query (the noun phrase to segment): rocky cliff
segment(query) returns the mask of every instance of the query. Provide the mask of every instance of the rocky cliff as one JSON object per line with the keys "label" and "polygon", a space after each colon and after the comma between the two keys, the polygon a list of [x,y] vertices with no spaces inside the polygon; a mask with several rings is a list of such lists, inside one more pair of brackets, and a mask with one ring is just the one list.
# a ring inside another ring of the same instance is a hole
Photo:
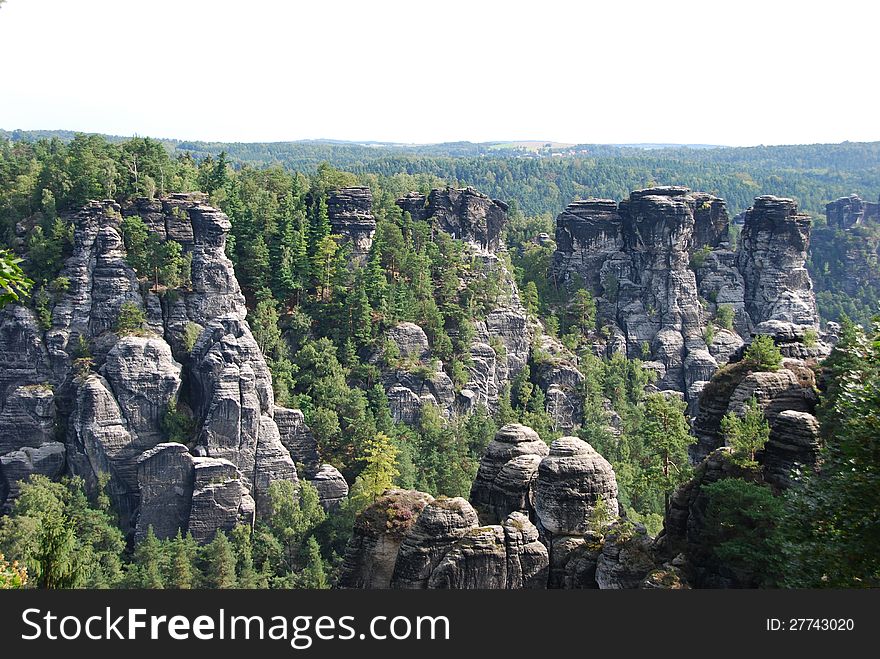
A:
{"label": "rocky cliff", "polygon": [[[229,530],[238,522],[249,524],[266,508],[268,485],[277,480],[315,479],[328,507],[338,500],[348,488],[318,463],[315,443],[299,412],[275,406],[270,373],[246,321],[247,310],[224,246],[230,223],[224,213],[207,205],[204,194],[176,194],[161,200],[139,200],[123,208],[111,201],[93,202],[73,217],[75,247],[61,274],[70,284],[54,303],[51,328],[42,329],[30,311],[14,305],[3,310],[0,337],[0,385],[3,389],[0,405],[0,499],[8,509],[17,493],[17,482],[35,472],[54,477],[64,473],[81,476],[92,490],[104,480],[124,530],[140,538],[151,525],[161,538],[190,530],[199,541],[209,540],[217,529]],[[137,216],[160,238],[179,241],[190,264],[189,284],[174,290],[154,290],[139,281],[126,261],[121,231],[123,216]],[[124,336],[114,330],[125,303],[141,308],[147,321],[143,330]],[[166,417],[171,409],[190,418],[193,432],[180,443],[169,442]],[[293,460],[305,465],[298,477]]]}
{"label": "rocky cliff", "polygon": [[372,193],[369,187],[350,187],[331,191],[328,196],[327,203],[328,217],[330,221],[333,234],[341,236],[343,240],[350,248],[350,254],[352,261],[361,265],[365,263],[371,247],[376,228],[376,221],[372,213]]}
{"label": "rocky cliff", "polygon": [[[728,240],[729,219],[723,199],[681,187],[660,187],[636,191],[624,202],[592,199],[571,203],[557,219],[553,276],[570,284],[583,283],[597,298],[600,323],[607,326],[607,349],[643,359],[658,374],[657,387],[682,392],[693,405],[707,380],[753,332],[798,337],[819,326],[811,282],[804,266],[809,243],[810,219],[798,213],[795,201],[761,196],[744,215],[742,238],[734,253]],[[720,307],[728,307],[733,319],[728,328],[718,321]]]}

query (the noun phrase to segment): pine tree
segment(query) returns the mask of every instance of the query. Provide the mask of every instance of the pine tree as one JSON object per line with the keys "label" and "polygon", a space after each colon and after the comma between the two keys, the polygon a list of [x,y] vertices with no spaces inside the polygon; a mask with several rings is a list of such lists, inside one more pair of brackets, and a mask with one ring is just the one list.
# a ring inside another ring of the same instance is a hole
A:
{"label": "pine tree", "polygon": [[198,547],[190,533],[183,537],[179,529],[177,535],[171,542],[170,551],[169,572],[165,579],[166,587],[177,589],[191,589],[198,586],[198,570],[195,565]]}
{"label": "pine tree", "polygon": [[651,462],[645,473],[652,486],[663,493],[665,512],[669,513],[670,497],[677,487],[689,478],[688,446],[695,442],[696,438],[690,434],[685,413],[686,406],[684,402],[661,393],[654,393],[647,397],[645,403],[645,420],[640,428],[644,444]]}
{"label": "pine tree", "polygon": [[314,537],[310,537],[306,543],[304,563],[303,567],[297,575],[294,581],[297,588],[308,589],[326,589],[330,587],[327,579],[319,544]]}
{"label": "pine tree", "polygon": [[732,447],[734,455],[743,465],[755,465],[755,453],[762,449],[769,438],[770,428],[754,396],[746,402],[743,416],[740,417],[733,412],[729,412],[722,418],[721,425],[722,433],[728,445]]}
{"label": "pine tree", "polygon": [[212,542],[203,548],[203,558],[205,565],[204,572],[207,586],[211,588],[226,589],[235,588],[237,584],[236,571],[236,557],[232,547],[226,535],[222,530],[218,530]]}
{"label": "pine tree", "polygon": [[163,572],[163,564],[165,560],[162,543],[158,540],[151,525],[145,537],[137,544],[133,557],[133,562],[136,572],[135,587],[153,589],[161,589],[165,587]]}

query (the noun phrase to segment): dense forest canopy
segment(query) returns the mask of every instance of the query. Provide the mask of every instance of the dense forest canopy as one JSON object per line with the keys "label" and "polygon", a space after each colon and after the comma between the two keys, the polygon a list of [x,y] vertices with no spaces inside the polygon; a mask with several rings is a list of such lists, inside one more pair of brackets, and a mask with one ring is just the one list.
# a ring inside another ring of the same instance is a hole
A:
{"label": "dense forest canopy", "polygon": [[[432,145],[398,145],[321,141],[262,143],[225,143],[161,140],[172,158],[188,153],[197,159],[225,152],[230,163],[237,167],[246,164],[263,167],[277,164],[296,172],[313,173],[322,162],[353,173],[389,176],[402,173],[433,176],[453,185],[470,185],[495,198],[513,201],[526,215],[556,214],[572,200],[588,196],[617,199],[625,198],[631,190],[658,184],[677,184],[712,193],[726,199],[732,215],[746,209],[758,194],[773,194],[795,198],[803,209],[821,220],[826,202],[855,192],[874,200],[880,188],[880,142],[812,145],[698,148],[682,146],[646,149],[632,146],[592,145],[561,146],[535,150],[512,143],[452,143]],[[55,137],[68,142],[75,135],[68,131],[0,131],[0,137],[17,141],[31,141]],[[122,143],[127,138],[108,138],[111,143]]]}

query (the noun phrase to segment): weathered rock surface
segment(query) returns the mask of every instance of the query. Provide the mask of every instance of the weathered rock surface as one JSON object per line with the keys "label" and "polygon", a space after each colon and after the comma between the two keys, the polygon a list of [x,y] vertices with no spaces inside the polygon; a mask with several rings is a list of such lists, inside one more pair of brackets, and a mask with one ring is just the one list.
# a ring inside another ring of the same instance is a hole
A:
{"label": "weathered rock surface", "polygon": [[826,204],[826,216],[829,226],[845,230],[869,221],[880,221],[880,203],[872,202],[867,202],[854,194],[847,197],[843,197]]}
{"label": "weathered rock surface", "polygon": [[631,532],[621,532],[619,528],[614,528],[605,535],[601,552],[597,558],[595,575],[596,583],[600,589],[633,589],[638,587],[649,573],[655,568],[655,561],[652,549],[652,541],[642,526],[636,525]]}
{"label": "weathered rock surface", "polygon": [[[657,389],[683,392],[694,410],[701,386],[718,366],[724,364],[752,332],[775,333],[782,325],[798,328],[799,336],[818,322],[811,282],[805,267],[810,230],[809,217],[799,214],[793,200],[759,196],[743,217],[744,228],[737,252],[731,251],[727,238],[729,221],[724,201],[711,195],[671,186],[634,191],[625,202],[591,199],[571,203],[557,219],[553,275],[562,282],[583,281],[597,299],[600,322],[611,328],[605,344],[608,355],[619,350],[648,362],[658,375]],[[707,347],[707,326],[723,305],[733,311],[733,331],[716,327],[715,338]],[[792,352],[788,356],[806,357]]]}
{"label": "weathered rock surface", "polygon": [[193,459],[194,467],[194,480],[188,529],[198,543],[209,542],[219,529],[229,533],[237,524],[254,525],[255,503],[246,486],[246,482],[241,473],[231,461],[222,458],[198,457]]}
{"label": "weathered rock surface", "polygon": [[349,491],[348,484],[342,474],[334,466],[327,464],[321,464],[316,472],[306,474],[306,478],[317,490],[322,507],[327,511],[335,510],[348,495]]}
{"label": "weathered rock surface", "polygon": [[541,460],[538,471],[536,495],[536,511],[542,528],[554,535],[583,535],[591,531],[591,524],[597,505],[601,503],[607,515],[613,517],[618,514],[617,485],[613,467],[587,443],[575,437],[564,437],[553,442],[550,447],[549,455]]}
{"label": "weathered rock surface", "polygon": [[535,491],[539,462],[550,450],[533,429],[517,424],[509,424],[502,427],[488,445],[481,459],[479,468],[470,493],[470,501],[479,513],[481,521],[487,524],[499,524],[512,512],[523,512],[535,522]]}
{"label": "weathered rock surface", "polygon": [[174,443],[161,443],[141,454],[137,461],[137,474],[140,496],[140,508],[135,535],[136,542],[143,539],[151,526],[158,539],[173,538],[179,530],[188,529],[194,485],[194,459],[185,445]]}
{"label": "weathered rock surface", "polygon": [[736,260],[737,267],[742,274],[745,285],[745,308],[755,327],[766,321],[778,321],[805,328],[818,328],[818,318],[811,280],[805,266],[810,236],[811,220],[808,215],[798,213],[794,200],[762,195],[746,213]]}
{"label": "weathered rock surface", "polygon": [[308,426],[306,425],[302,411],[276,406],[275,409],[274,420],[278,428],[281,441],[287,449],[292,459],[296,465],[300,465],[303,471],[299,475],[304,478],[308,474],[315,473],[320,465],[317,442]]}
{"label": "weathered rock surface", "polygon": [[500,235],[507,218],[507,205],[503,202],[491,199],[470,187],[463,189],[449,188],[432,190],[425,201],[425,196],[413,193],[399,200],[398,205],[415,219],[428,219],[436,226],[456,238],[471,242],[483,249],[492,252],[497,250],[501,244]]}
{"label": "weathered rock surface", "polygon": [[376,222],[372,212],[372,193],[369,187],[349,187],[331,191],[328,196],[327,203],[328,215],[333,233],[342,237],[345,244],[350,245],[352,261],[361,265],[365,263],[371,247],[376,228]]}
{"label": "weathered rock surface", "polygon": [[414,589],[423,589],[427,587],[432,573],[446,554],[458,540],[464,537],[467,532],[478,527],[479,523],[477,514],[471,505],[461,497],[436,499],[426,506],[401,543],[391,581],[391,588]]}
{"label": "weathered rock surface", "polygon": [[698,413],[692,425],[692,431],[698,440],[690,449],[692,459],[697,462],[724,443],[721,431],[721,420],[725,414],[731,412],[742,415],[749,400],[755,398],[759,407],[769,423],[772,431],[780,413],[787,410],[813,414],[817,401],[815,373],[801,360],[785,359],[781,368],[777,372],[762,371],[754,372],[749,364],[742,361],[731,364],[718,371],[700,393]]}
{"label": "weathered rock surface", "polygon": [[[297,480],[293,460],[274,419],[275,411],[269,370],[245,320],[247,309],[225,247],[230,221],[222,212],[205,204],[206,195],[186,192],[158,200],[139,199],[123,208],[111,201],[93,202],[66,219],[74,224],[74,250],[61,272],[71,283],[52,308],[52,327],[44,333],[31,312],[15,306],[3,310],[0,334],[0,457],[6,458],[0,467],[0,503],[17,492],[17,481],[33,472],[57,475],[63,471],[82,476],[90,489],[96,488],[102,475],[110,476],[107,489],[123,527],[141,538],[150,524],[168,536],[195,524],[203,541],[217,528],[228,528],[231,519],[253,519],[255,497],[263,503],[269,484],[276,479]],[[162,239],[178,240],[191,263],[190,284],[165,296],[146,290],[127,263],[121,232],[122,215],[137,215]],[[195,430],[188,447],[180,445],[155,454],[151,451],[168,440],[163,421],[171,404],[180,400],[180,410],[192,410]],[[305,467],[318,470],[317,452],[308,446],[310,433],[285,411],[286,441],[298,450]],[[119,337],[112,331],[123,303],[132,303],[146,311],[146,335]],[[84,346],[91,352],[91,365],[74,376],[73,360],[83,356]],[[208,459],[218,481],[212,485],[195,475]],[[56,426],[63,429],[64,445],[56,446]],[[167,502],[162,497],[162,488],[179,493]],[[166,462],[170,472],[164,480],[157,472]],[[184,477],[187,460],[195,460],[191,475]],[[338,500],[338,482],[328,500]]]}
{"label": "weathered rock surface", "polygon": [[385,589],[390,587],[393,571],[401,543],[425,507],[434,500],[432,496],[415,490],[388,490],[357,517],[352,536],[346,548],[344,563],[340,573],[338,584],[341,588]]}
{"label": "weathered rock surface", "polygon": [[816,467],[818,454],[821,444],[819,423],[815,416],[807,412],[786,409],[778,413],[772,427],[770,436],[764,448],[761,460],[764,467],[764,475],[766,481],[781,488],[791,487],[793,471],[808,471]]}

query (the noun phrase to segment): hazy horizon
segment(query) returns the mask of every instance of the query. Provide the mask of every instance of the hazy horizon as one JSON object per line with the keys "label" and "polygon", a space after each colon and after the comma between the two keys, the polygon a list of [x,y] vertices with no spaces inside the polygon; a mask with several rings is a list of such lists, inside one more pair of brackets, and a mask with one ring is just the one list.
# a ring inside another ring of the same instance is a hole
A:
{"label": "hazy horizon", "polygon": [[875,58],[871,39],[852,39],[853,23],[870,27],[880,18],[879,7],[841,0],[833,10],[784,1],[770,3],[747,0],[733,8],[688,0],[671,0],[661,7],[642,1],[576,6],[556,0],[540,3],[451,0],[442,11],[397,0],[369,4],[345,0],[330,5],[299,6],[254,0],[245,7],[227,0],[155,1],[147,5],[101,0],[7,0],[0,10],[0,58],[7,63],[0,124],[10,130],[58,130],[211,142],[349,141],[423,145],[466,141],[475,143],[537,141],[536,134],[566,144],[756,146],[879,141],[880,132],[867,91]]}

